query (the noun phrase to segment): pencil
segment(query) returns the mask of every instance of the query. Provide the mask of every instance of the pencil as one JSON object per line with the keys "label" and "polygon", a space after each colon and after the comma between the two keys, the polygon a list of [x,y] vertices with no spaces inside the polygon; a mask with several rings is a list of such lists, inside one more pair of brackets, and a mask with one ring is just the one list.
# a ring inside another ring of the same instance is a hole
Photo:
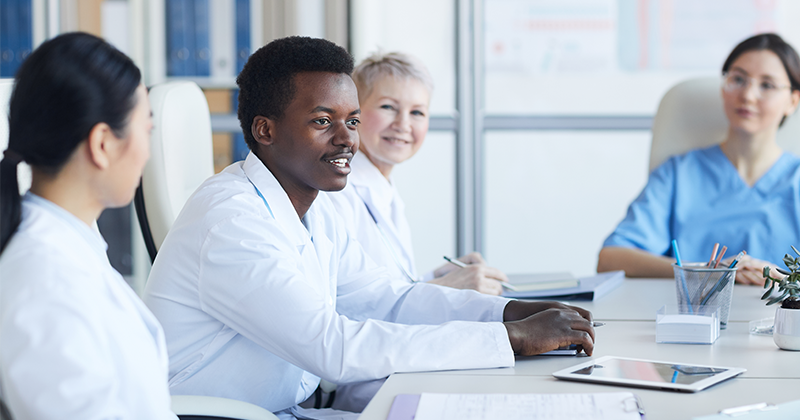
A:
{"label": "pencil", "polygon": [[716,269],[717,268],[727,249],[727,247],[725,246],[723,246],[719,254],[713,267],[714,268]]}
{"label": "pencil", "polygon": [[719,243],[715,243],[714,247],[713,248],[712,254],[707,265],[709,267],[711,267],[716,257],[719,247]]}

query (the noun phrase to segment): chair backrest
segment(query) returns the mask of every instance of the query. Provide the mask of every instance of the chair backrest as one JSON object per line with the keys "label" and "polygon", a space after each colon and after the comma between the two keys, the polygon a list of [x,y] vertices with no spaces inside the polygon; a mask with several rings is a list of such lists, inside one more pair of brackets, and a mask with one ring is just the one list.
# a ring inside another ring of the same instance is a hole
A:
{"label": "chair backrest", "polygon": [[[2,159],[2,153],[7,148],[9,132],[8,119],[9,103],[13,88],[14,79],[0,79],[0,159]],[[24,193],[30,188],[31,178],[31,173],[30,168],[27,164],[21,163],[18,168],[18,180],[20,187],[20,193]]]}
{"label": "chair backrest", "polygon": [[149,92],[154,128],[151,138],[151,157],[144,169],[141,186],[137,194],[135,206],[151,258],[155,259],[155,253],[162,243],[167,233],[186,201],[202,182],[214,174],[211,125],[208,103],[201,89],[194,82],[180,81],[161,84],[152,87]]}
{"label": "chair backrest", "polygon": [[[729,124],[724,112],[721,94],[721,77],[705,77],[684,81],[671,88],[662,98],[653,122],[649,171],[653,170],[671,156],[720,143],[726,136]],[[800,156],[800,117],[792,114],[778,131],[777,141],[783,149]]]}

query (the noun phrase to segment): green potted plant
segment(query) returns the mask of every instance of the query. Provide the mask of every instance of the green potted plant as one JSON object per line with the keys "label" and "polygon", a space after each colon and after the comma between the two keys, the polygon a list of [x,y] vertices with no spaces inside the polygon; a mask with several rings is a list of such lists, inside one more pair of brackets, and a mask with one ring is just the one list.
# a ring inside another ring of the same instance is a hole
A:
{"label": "green potted plant", "polygon": [[[778,347],[788,350],[800,351],[800,252],[792,245],[792,249],[798,257],[787,254],[783,257],[783,261],[788,270],[776,268],[779,273],[786,276],[782,278],[774,278],[770,275],[771,271],[770,266],[764,267],[763,274],[765,281],[764,288],[768,289],[760,299],[767,300],[767,306],[780,302],[782,303],[776,310],[773,338]],[[777,287],[777,294],[774,293]]]}

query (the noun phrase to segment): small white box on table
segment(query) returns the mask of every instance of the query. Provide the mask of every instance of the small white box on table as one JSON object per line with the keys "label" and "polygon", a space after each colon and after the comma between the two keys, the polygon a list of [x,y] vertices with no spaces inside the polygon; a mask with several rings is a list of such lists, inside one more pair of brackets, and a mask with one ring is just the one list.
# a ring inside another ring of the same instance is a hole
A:
{"label": "small white box on table", "polygon": [[715,305],[694,306],[678,305],[666,305],[658,310],[656,322],[656,343],[702,344],[713,344],[719,336],[720,326],[719,307]]}

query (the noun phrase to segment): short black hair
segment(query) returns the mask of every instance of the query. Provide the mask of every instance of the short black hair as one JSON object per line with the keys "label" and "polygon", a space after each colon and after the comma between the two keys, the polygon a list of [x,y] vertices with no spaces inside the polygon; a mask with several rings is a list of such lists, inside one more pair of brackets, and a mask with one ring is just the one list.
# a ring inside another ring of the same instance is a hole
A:
{"label": "short black hair", "polygon": [[251,132],[252,122],[256,116],[263,116],[272,119],[280,119],[296,93],[293,76],[302,72],[326,72],[352,75],[354,67],[353,57],[343,48],[327,40],[316,38],[293,36],[275,40],[264,46],[251,55],[236,81],[239,87],[238,116],[245,140],[250,150],[255,151],[257,144]]}

